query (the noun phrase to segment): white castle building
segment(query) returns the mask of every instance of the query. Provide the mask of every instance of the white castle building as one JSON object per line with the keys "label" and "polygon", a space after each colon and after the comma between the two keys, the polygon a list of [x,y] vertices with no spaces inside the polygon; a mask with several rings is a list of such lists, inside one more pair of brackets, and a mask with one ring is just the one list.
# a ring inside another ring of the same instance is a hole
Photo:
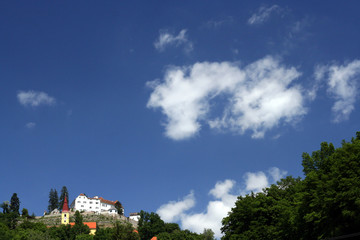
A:
{"label": "white castle building", "polygon": [[[80,194],[71,204],[70,209],[71,207],[74,211],[79,210],[77,211],[94,212],[100,214],[106,213],[113,214],[118,214],[118,212],[114,205],[118,202],[120,202],[118,200],[114,201],[107,200],[101,197],[96,196],[92,198],[87,197],[85,194]],[[124,214],[124,210],[122,207],[122,214]]]}

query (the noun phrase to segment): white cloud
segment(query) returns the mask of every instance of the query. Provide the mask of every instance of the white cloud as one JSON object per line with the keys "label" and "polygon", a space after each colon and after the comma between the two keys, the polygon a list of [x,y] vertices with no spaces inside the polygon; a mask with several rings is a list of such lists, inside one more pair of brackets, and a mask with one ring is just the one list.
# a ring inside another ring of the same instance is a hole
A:
{"label": "white cloud", "polygon": [[31,129],[35,127],[36,125],[36,123],[32,122],[28,122],[25,126],[29,129]]}
{"label": "white cloud", "polygon": [[[230,193],[235,190],[234,189],[236,182],[228,179],[226,180],[217,182],[213,189],[208,192],[215,200],[209,201],[205,212],[197,213],[187,213],[195,204],[194,192],[192,192],[181,200],[177,202],[172,201],[161,206],[157,211],[157,212],[163,220],[170,222],[175,220],[180,222],[182,228],[190,230],[201,234],[205,228],[213,230],[217,238],[221,238],[222,219],[232,210],[237,199],[237,194]],[[245,180],[246,189],[234,192],[240,192],[244,195],[251,191],[258,192],[264,188],[269,186],[269,177],[263,171],[253,173],[246,173],[244,178]],[[268,170],[269,173],[282,173],[286,172],[274,167]],[[274,179],[274,175],[270,177]]]}
{"label": "white cloud", "polygon": [[258,11],[251,16],[248,20],[248,24],[250,25],[261,24],[268,20],[268,19],[273,12],[278,12],[280,11],[280,7],[278,5],[274,5],[270,7],[268,7],[268,8],[264,6],[260,7]]}
{"label": "white cloud", "polygon": [[332,110],[334,114],[334,121],[339,122],[348,119],[351,113],[355,107],[354,107],[358,93],[358,82],[360,78],[360,60],[355,60],[345,65],[341,65],[321,66],[316,67],[314,74],[316,80],[320,80],[325,79],[327,83],[327,90],[330,95],[335,101]]}
{"label": "white cloud", "polygon": [[264,172],[260,171],[261,172],[251,173],[250,172],[245,174],[245,178],[246,190],[248,191],[259,192],[264,188],[268,186],[268,179]]}
{"label": "white cloud", "polygon": [[166,47],[171,46],[175,46],[177,47],[182,45],[184,48],[185,52],[189,53],[193,50],[193,46],[192,42],[188,40],[187,35],[187,29],[182,29],[177,36],[175,36],[167,31],[164,30],[160,31],[160,35],[159,37],[154,43],[155,48],[159,51],[164,51]]}
{"label": "white cloud", "polygon": [[30,90],[28,91],[19,91],[17,95],[18,101],[19,101],[21,105],[28,106],[37,107],[43,105],[54,105],[56,102],[55,98],[52,97],[47,94],[47,93]]}
{"label": "white cloud", "polygon": [[277,182],[278,181],[284,177],[286,176],[287,172],[288,171],[280,170],[280,169],[276,167],[273,167],[268,170],[268,171],[273,180],[273,182]]}
{"label": "white cloud", "polygon": [[157,211],[157,212],[165,222],[171,222],[179,220],[181,214],[185,211],[191,208],[195,205],[195,201],[194,194],[192,191],[191,193],[183,198],[183,200],[177,202],[175,201],[171,201],[168,203],[161,206]]}
{"label": "white cloud", "polygon": [[[307,112],[303,105],[302,89],[292,82],[301,75],[294,67],[287,68],[281,65],[277,59],[267,56],[241,69],[236,63],[226,62],[207,62],[197,63],[188,67],[172,67],[167,69],[163,82],[156,81],[148,83],[154,88],[147,105],[150,108],[160,108],[167,118],[165,125],[165,135],[170,138],[176,140],[186,139],[195,135],[201,130],[201,121],[209,124],[210,128],[228,130],[241,134],[248,130],[253,131],[252,138],[262,138],[266,131],[276,126],[281,122],[292,123]],[[218,96],[225,97],[228,102],[221,116],[213,119],[209,117],[211,102]]]}

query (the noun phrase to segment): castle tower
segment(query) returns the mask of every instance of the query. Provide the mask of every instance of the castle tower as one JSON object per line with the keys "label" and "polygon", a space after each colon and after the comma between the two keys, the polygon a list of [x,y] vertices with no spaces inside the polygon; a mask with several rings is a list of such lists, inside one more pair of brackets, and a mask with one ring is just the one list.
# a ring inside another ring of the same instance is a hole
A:
{"label": "castle tower", "polygon": [[64,202],[62,210],[61,220],[61,224],[69,224],[70,217],[70,213],[67,200],[67,196],[65,196]]}

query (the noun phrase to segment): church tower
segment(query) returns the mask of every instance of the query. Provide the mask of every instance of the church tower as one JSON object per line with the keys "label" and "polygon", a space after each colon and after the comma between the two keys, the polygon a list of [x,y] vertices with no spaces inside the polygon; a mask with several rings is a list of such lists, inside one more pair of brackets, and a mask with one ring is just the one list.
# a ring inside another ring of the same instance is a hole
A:
{"label": "church tower", "polygon": [[67,196],[65,195],[64,203],[63,205],[61,219],[61,224],[69,224],[70,218],[70,213],[67,200]]}

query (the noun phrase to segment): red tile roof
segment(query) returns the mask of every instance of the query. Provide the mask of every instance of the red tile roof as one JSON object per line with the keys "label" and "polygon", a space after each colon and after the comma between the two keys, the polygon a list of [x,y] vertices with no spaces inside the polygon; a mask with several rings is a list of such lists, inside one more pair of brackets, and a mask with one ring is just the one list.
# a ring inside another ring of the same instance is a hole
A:
{"label": "red tile roof", "polygon": [[113,205],[117,204],[115,203],[119,201],[118,200],[114,201],[107,200],[101,197],[99,197],[100,201],[107,204]]}
{"label": "red tile roof", "polygon": [[[83,224],[88,226],[90,230],[91,229],[96,229],[96,222],[83,222]],[[71,222],[70,225],[73,226],[76,224],[73,222]]]}
{"label": "red tile roof", "polygon": [[118,202],[118,200],[114,201],[107,200],[101,197],[95,197],[91,198],[86,196],[86,195],[82,193],[78,196],[85,196],[89,199],[92,200],[96,200],[98,199],[102,202],[107,204],[114,205]]}
{"label": "red tile roof", "polygon": [[67,196],[65,194],[64,204],[63,205],[62,212],[69,212],[69,209],[67,200]]}

